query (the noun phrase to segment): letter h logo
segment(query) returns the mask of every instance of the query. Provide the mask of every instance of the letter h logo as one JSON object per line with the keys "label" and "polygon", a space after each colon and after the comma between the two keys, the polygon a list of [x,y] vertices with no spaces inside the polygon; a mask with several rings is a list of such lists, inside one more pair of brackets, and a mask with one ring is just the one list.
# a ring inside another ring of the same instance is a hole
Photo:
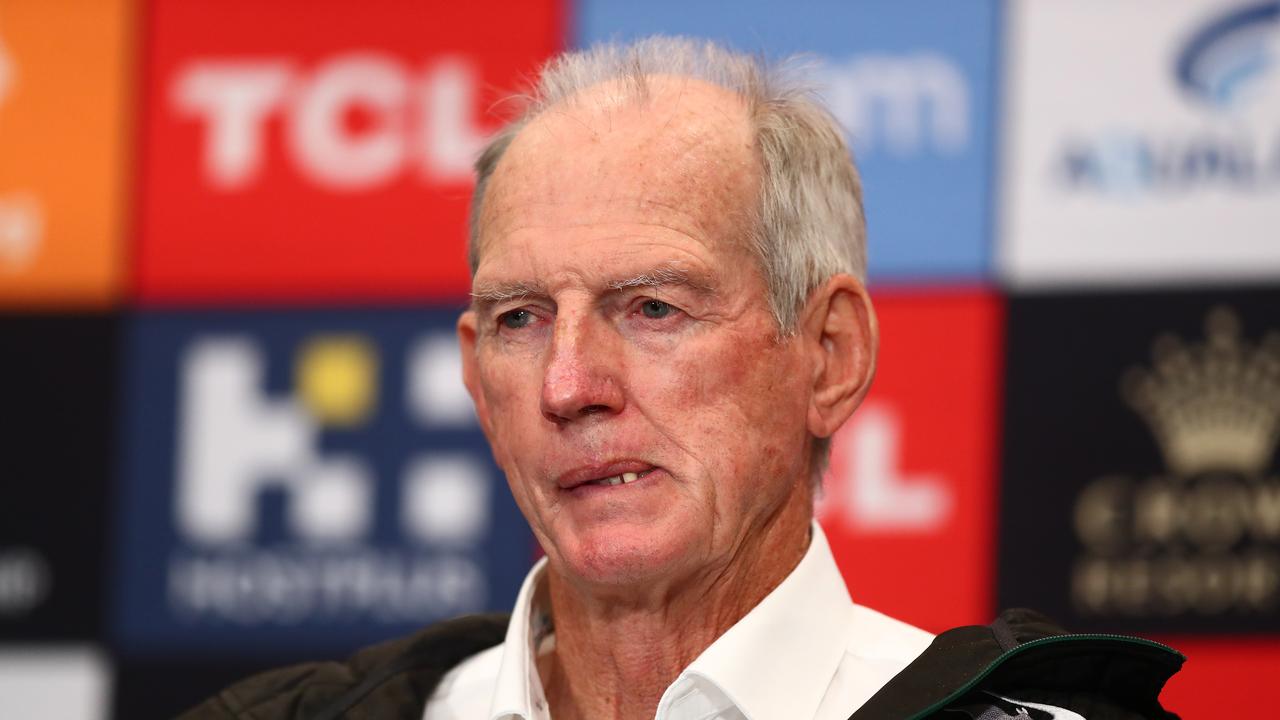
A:
{"label": "letter h logo", "polygon": [[[302,356],[299,379],[306,406],[296,396],[264,397],[261,390],[267,361],[254,343],[246,338],[218,338],[195,343],[185,357],[182,382],[176,513],[179,527],[192,539],[211,544],[251,541],[258,526],[258,497],[268,488],[279,488],[287,493],[286,522],[292,534],[311,542],[353,541],[363,537],[372,524],[374,487],[371,469],[354,456],[323,455],[316,449],[321,420],[338,423],[367,412],[375,373],[367,348],[352,340],[330,341],[330,346]],[[318,376],[320,391],[309,391],[307,387]]]}

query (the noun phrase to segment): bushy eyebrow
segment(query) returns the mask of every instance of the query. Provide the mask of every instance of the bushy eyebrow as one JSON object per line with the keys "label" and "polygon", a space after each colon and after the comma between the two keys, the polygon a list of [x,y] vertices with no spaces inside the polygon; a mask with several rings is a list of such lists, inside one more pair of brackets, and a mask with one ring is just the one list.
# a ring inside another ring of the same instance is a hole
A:
{"label": "bushy eyebrow", "polygon": [[521,282],[508,282],[485,285],[475,288],[470,294],[474,307],[483,311],[498,303],[504,302],[514,299],[547,295],[547,290],[541,283],[520,281]]}
{"label": "bushy eyebrow", "polygon": [[640,287],[657,287],[673,285],[681,285],[686,286],[705,294],[710,294],[714,293],[714,288],[707,283],[694,278],[690,273],[683,269],[672,265],[663,265],[637,275],[622,279],[611,281],[606,284],[607,288],[616,291]]}
{"label": "bushy eyebrow", "polygon": [[[686,270],[675,265],[663,264],[633,276],[607,281],[603,286],[608,290],[616,292],[635,288],[673,286],[684,286],[706,295],[714,295],[715,288]],[[532,281],[515,281],[482,284],[475,287],[470,294],[474,309],[483,313],[497,304],[519,299],[549,297],[549,292],[543,283]]]}

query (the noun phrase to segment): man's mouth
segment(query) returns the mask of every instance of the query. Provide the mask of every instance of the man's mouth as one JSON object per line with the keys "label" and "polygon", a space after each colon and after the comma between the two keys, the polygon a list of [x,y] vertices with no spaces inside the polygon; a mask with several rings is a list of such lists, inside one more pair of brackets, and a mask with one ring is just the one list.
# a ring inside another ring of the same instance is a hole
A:
{"label": "man's mouth", "polygon": [[582,487],[609,487],[630,484],[642,479],[659,468],[646,462],[633,460],[621,460],[580,467],[560,475],[557,479],[558,486],[564,490],[572,490]]}
{"label": "man's mouth", "polygon": [[654,470],[650,469],[639,473],[633,472],[627,472],[620,474],[583,483],[585,485],[603,485],[608,486],[624,484],[628,484],[646,476]]}

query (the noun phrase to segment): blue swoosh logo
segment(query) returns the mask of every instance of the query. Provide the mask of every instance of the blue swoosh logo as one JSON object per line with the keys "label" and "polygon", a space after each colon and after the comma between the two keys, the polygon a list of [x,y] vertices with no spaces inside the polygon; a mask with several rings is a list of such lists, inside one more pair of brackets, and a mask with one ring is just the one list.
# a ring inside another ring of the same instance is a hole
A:
{"label": "blue swoosh logo", "polygon": [[1262,4],[1247,6],[1224,16],[1206,26],[1189,38],[1177,57],[1175,71],[1178,82],[1195,96],[1212,105],[1222,107],[1230,106],[1238,100],[1243,87],[1278,63],[1280,59],[1272,56],[1273,48],[1280,47],[1280,42],[1272,42],[1272,36],[1280,33],[1280,2],[1269,2]]}

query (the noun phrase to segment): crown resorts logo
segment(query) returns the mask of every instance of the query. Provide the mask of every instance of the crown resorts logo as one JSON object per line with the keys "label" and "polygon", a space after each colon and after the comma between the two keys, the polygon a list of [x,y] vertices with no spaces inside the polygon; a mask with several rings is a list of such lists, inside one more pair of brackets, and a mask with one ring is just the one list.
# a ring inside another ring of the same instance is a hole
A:
{"label": "crown resorts logo", "polygon": [[1256,347],[1242,341],[1239,320],[1227,309],[1219,308],[1210,313],[1207,323],[1207,342],[1200,346],[1187,346],[1172,336],[1161,337],[1155,345],[1153,370],[1134,369],[1123,384],[1127,401],[1142,415],[1152,429],[1169,468],[1184,478],[1223,469],[1253,476],[1264,471],[1272,458],[1280,432],[1280,334],[1272,332]]}
{"label": "crown resorts logo", "polygon": [[1163,336],[1154,343],[1152,366],[1132,368],[1121,381],[1121,395],[1151,429],[1169,472],[1141,478],[1119,474],[1094,479],[1078,496],[1075,511],[1076,534],[1085,551],[1076,561],[1072,582],[1073,601],[1082,613],[1093,616],[1272,615],[1280,606],[1280,479],[1271,469],[1280,433],[1280,333],[1271,331],[1257,344],[1243,338],[1240,321],[1230,309],[1221,306],[1208,313],[1205,342],[1188,344],[1173,336]]}

